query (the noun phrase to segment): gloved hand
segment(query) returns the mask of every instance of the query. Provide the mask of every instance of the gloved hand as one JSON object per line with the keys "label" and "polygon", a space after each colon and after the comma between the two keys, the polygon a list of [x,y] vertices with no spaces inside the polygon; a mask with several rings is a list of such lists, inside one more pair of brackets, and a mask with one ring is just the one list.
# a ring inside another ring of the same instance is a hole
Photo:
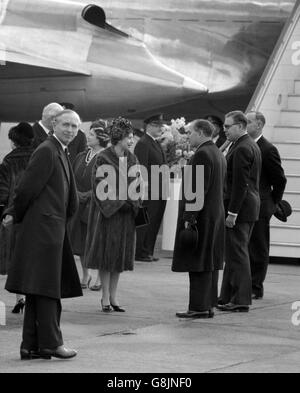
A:
{"label": "gloved hand", "polygon": [[13,225],[14,221],[13,217],[10,215],[6,215],[4,219],[2,221],[2,225],[6,228],[11,227],[9,226]]}
{"label": "gloved hand", "polygon": [[195,225],[197,223],[196,216],[195,212],[184,212],[183,215],[183,220],[184,222],[188,222],[190,224]]}

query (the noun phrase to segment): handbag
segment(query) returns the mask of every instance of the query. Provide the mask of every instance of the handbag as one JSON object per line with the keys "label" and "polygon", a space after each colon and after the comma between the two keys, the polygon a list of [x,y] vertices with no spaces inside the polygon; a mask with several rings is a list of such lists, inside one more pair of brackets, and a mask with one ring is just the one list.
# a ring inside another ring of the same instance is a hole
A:
{"label": "handbag", "polygon": [[179,234],[179,238],[180,246],[184,249],[191,250],[189,251],[193,252],[197,249],[198,245],[199,236],[198,231],[196,224],[190,223],[189,223],[188,227],[181,230]]}
{"label": "handbag", "polygon": [[148,211],[146,206],[141,206],[143,207],[139,207],[138,213],[136,217],[135,218],[135,223],[136,227],[142,227],[148,225],[149,225],[150,221]]}

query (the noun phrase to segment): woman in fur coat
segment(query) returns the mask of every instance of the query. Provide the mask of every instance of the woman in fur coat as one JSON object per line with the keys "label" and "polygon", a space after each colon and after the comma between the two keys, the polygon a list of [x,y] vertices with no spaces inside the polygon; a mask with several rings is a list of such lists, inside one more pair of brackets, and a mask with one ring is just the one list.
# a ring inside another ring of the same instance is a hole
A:
{"label": "woman in fur coat", "polygon": [[[131,169],[138,168],[137,158],[129,150],[133,143],[133,129],[131,124],[127,119],[119,118],[114,120],[110,129],[111,142],[112,146],[101,152],[97,157],[97,161],[94,168],[92,181],[93,185],[93,192],[89,217],[85,257],[86,268],[99,269],[103,294],[101,303],[103,312],[109,312],[113,311],[124,312],[125,310],[119,306],[117,298],[117,289],[120,273],[124,271],[132,271],[134,262],[136,233],[135,228],[135,220],[141,201],[132,199],[129,190],[139,178],[139,174]],[[107,179],[107,170],[114,172],[115,181],[111,188],[105,186]],[[106,199],[104,199],[110,189],[111,195]]]}

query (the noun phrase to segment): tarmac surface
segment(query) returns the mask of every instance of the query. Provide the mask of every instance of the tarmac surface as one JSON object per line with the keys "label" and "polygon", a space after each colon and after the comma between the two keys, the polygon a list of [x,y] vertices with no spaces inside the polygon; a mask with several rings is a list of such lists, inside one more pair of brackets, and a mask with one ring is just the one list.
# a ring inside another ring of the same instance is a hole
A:
{"label": "tarmac surface", "polygon": [[[15,301],[15,297],[4,290],[5,277],[0,276],[0,301],[6,304],[6,326],[0,326],[0,373],[70,373],[234,373],[296,373],[300,372],[300,312],[292,309],[293,302],[300,301],[300,266],[271,265],[266,284],[266,294],[263,300],[255,301],[249,313],[222,313],[217,311],[214,319],[204,320],[177,320],[175,312],[187,309],[188,291],[187,274],[171,273],[171,259],[163,258],[159,262],[151,263],[136,262],[135,271],[122,273],[119,288],[119,297],[121,305],[127,310],[125,314],[113,313],[107,315],[100,311],[100,293],[84,290],[84,297],[63,301],[62,328],[66,345],[79,351],[78,356],[70,361],[53,360],[49,361],[41,360],[23,362],[19,361],[19,347],[21,339],[22,316],[10,314]],[[94,280],[97,272],[92,272]]]}

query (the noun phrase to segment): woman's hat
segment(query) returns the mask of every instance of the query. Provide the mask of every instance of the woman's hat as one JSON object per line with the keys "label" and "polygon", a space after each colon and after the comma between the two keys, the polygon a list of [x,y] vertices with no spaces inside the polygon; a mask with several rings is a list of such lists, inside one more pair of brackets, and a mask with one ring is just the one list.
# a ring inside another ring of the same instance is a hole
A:
{"label": "woman's hat", "polygon": [[287,201],[283,200],[277,204],[276,212],[275,210],[274,216],[279,220],[283,222],[287,222],[287,218],[292,214],[292,210],[291,206]]}
{"label": "woman's hat", "polygon": [[25,138],[29,139],[33,139],[34,138],[34,134],[32,126],[29,123],[23,122],[20,123],[14,127],[14,131],[18,134]]}

